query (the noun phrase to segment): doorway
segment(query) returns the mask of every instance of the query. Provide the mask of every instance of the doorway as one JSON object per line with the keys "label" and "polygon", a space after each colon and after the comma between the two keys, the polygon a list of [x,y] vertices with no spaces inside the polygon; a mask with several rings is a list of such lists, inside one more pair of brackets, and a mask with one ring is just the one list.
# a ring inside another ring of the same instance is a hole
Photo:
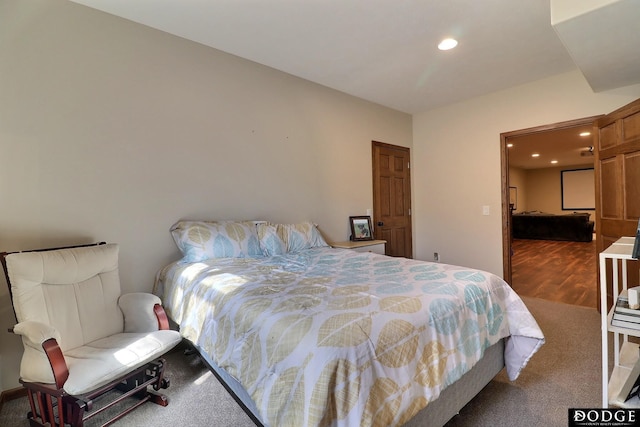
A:
{"label": "doorway", "polygon": [[[510,156],[510,144],[526,144],[531,160],[525,168],[533,169],[536,161],[540,168],[572,167],[581,164],[587,164],[587,161],[576,160],[582,157],[589,157],[588,151],[593,151],[593,135],[573,143],[568,151],[579,150],[570,154],[575,157],[567,157],[555,164],[550,163],[553,158],[547,154],[543,155],[543,149],[547,152],[560,148],[565,139],[577,134],[582,130],[592,130],[594,121],[601,116],[594,116],[574,120],[503,133],[501,135],[502,200],[503,244],[503,276],[506,281],[511,284],[513,280],[513,245],[512,214],[517,211],[521,212],[527,210],[540,210],[536,206],[526,206],[526,193],[512,182],[513,162]],[[541,154],[537,157],[531,157],[531,154]],[[516,197],[514,210],[514,193]],[[591,165],[593,165],[593,158],[591,158]]]}
{"label": "doorway", "polygon": [[386,241],[385,250],[386,255],[399,257],[412,258],[411,190],[410,181],[410,148],[372,141],[372,152],[374,236],[377,239]]}

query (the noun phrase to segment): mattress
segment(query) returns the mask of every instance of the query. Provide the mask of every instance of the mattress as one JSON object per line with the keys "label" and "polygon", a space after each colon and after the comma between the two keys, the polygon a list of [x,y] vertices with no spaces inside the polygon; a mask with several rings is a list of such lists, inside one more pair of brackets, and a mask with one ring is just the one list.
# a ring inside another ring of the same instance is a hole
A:
{"label": "mattress", "polygon": [[219,258],[192,263],[174,262],[159,273],[155,291],[163,300],[167,313],[179,325],[181,334],[241,386],[258,418],[265,426],[332,425],[403,425],[475,366],[489,349],[504,339],[504,359],[509,377],[514,380],[544,341],[544,336],[521,300],[501,278],[487,272],[460,267],[332,248],[315,248],[294,253],[262,258]]}

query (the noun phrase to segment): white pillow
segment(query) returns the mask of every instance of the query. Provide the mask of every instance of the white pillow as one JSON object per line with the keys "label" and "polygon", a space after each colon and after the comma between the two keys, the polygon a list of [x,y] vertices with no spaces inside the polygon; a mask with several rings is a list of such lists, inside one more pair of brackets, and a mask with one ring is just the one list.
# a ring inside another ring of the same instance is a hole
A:
{"label": "white pillow", "polygon": [[172,226],[170,230],[174,240],[183,255],[183,260],[189,262],[196,262],[214,258],[231,257],[235,258],[256,257],[263,256],[260,246],[255,225],[252,221],[197,221],[181,220]]}
{"label": "white pillow", "polygon": [[310,222],[304,222],[293,224],[272,224],[264,223],[257,226],[260,245],[264,254],[269,256],[278,255],[286,253],[293,253],[316,247],[324,247],[329,246],[323,238],[316,226]]}

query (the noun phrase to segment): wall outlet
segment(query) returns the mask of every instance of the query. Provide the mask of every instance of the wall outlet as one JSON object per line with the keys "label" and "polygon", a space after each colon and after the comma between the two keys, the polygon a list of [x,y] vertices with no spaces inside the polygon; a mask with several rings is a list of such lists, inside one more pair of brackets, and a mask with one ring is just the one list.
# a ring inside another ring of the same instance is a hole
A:
{"label": "wall outlet", "polygon": [[436,262],[439,262],[440,258],[439,254],[438,252],[434,252],[433,256],[433,260]]}

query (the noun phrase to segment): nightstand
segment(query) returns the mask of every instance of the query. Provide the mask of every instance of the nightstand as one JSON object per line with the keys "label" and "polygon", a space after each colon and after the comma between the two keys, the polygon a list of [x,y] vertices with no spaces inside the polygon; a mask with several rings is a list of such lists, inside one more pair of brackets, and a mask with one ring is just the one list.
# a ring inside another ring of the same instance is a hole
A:
{"label": "nightstand", "polygon": [[331,246],[335,248],[351,249],[360,252],[371,252],[383,255],[385,255],[385,250],[386,240],[367,240],[365,241],[351,241],[337,242],[331,243]]}

